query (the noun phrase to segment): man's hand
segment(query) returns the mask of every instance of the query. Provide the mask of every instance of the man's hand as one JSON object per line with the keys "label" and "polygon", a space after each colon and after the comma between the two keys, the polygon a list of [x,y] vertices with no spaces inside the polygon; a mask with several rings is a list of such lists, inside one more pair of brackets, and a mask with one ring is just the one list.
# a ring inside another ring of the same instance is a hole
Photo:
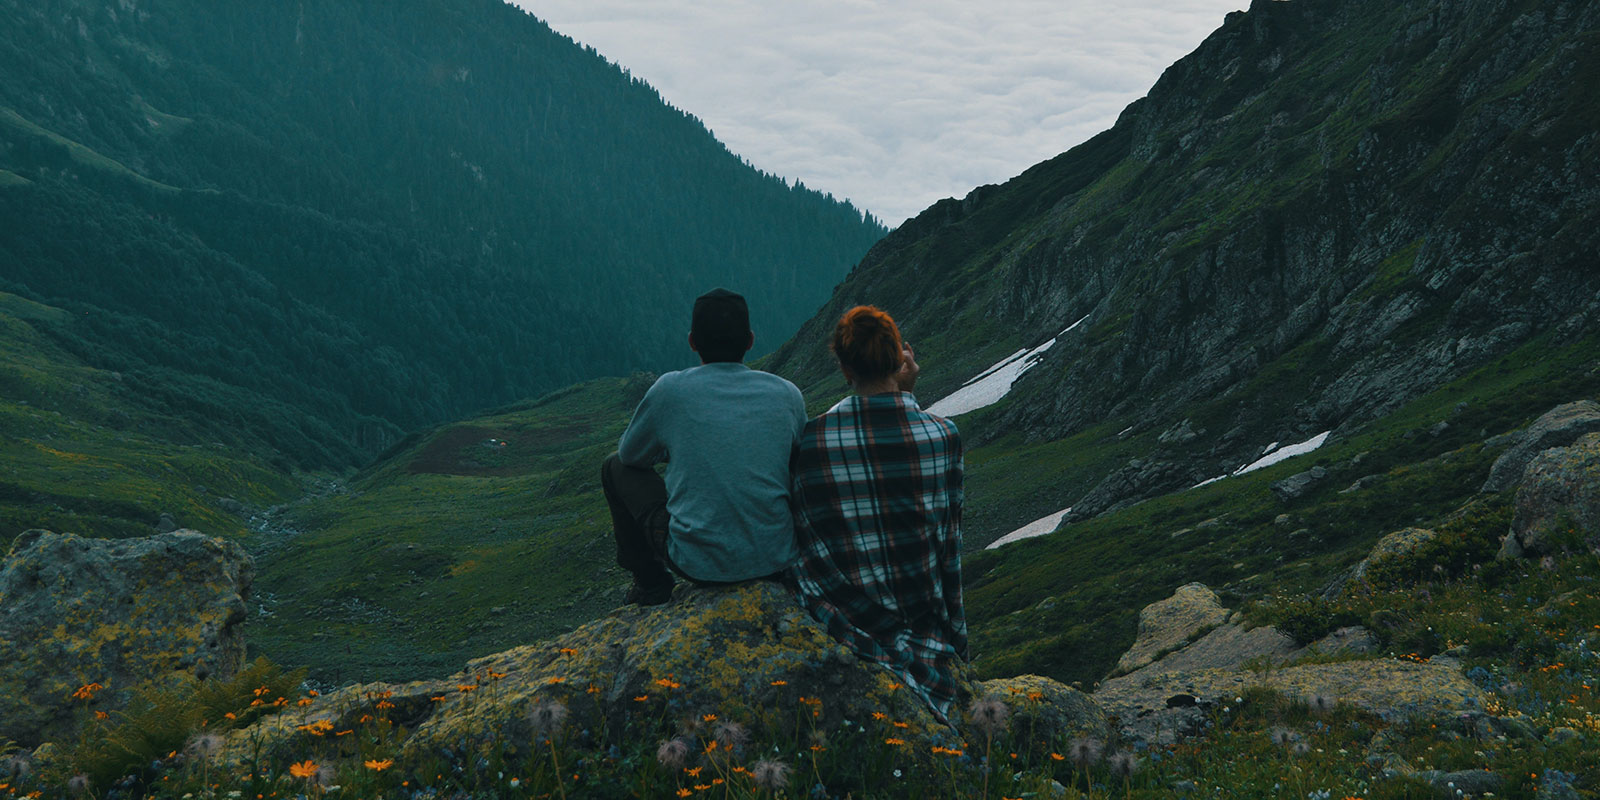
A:
{"label": "man's hand", "polygon": [[912,392],[920,372],[920,366],[915,362],[914,352],[909,343],[902,341],[902,363],[900,368],[893,377],[894,382],[901,392]]}

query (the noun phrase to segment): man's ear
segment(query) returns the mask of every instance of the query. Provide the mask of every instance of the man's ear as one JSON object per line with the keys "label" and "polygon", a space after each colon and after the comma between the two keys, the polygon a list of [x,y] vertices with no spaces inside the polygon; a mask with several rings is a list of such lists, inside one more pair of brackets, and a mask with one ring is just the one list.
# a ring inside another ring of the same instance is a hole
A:
{"label": "man's ear", "polygon": [[692,332],[688,334],[688,343],[691,350],[698,353],[698,348],[695,339],[694,335]]}

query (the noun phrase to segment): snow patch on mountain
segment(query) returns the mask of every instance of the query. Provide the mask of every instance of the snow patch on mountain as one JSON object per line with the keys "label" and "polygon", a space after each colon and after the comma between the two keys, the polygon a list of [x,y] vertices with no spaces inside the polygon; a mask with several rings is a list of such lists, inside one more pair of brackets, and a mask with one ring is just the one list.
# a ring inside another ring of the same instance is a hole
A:
{"label": "snow patch on mountain", "polygon": [[1279,448],[1277,441],[1268,446],[1261,457],[1227,474],[1217,476],[1197,484],[1193,488],[1198,488],[1227,478],[1244,474],[1268,467],[1293,457],[1311,452],[1323,446],[1332,431],[1325,431],[1305,441]]}
{"label": "snow patch on mountain", "polygon": [[985,549],[994,549],[1006,544],[1051,533],[1058,527],[1061,521],[1072,508],[1069,507],[1043,517],[1004,535],[988,545]]}
{"label": "snow patch on mountain", "polygon": [[1041,360],[1044,353],[1056,344],[1059,338],[1077,327],[1087,319],[1086,315],[1043,344],[1031,349],[1019,350],[970,379],[954,392],[924,409],[929,413],[946,417],[952,417],[992,405],[1005,397],[1017,379]]}

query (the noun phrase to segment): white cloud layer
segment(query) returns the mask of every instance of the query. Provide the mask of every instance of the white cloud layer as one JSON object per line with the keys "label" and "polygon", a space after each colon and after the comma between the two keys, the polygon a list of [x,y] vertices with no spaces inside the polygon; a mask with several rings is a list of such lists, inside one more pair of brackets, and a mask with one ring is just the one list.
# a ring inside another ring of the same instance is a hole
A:
{"label": "white cloud layer", "polygon": [[595,49],[655,86],[668,101],[703,120],[728,147],[762,169],[851,200],[893,226],[944,197],[961,197],[975,186],[1003,181],[1109,127],[1125,105],[1145,93],[1164,68],[1191,50],[1246,0],[1128,0],[1119,3],[1082,0],[795,0],[512,0],[558,30]]}

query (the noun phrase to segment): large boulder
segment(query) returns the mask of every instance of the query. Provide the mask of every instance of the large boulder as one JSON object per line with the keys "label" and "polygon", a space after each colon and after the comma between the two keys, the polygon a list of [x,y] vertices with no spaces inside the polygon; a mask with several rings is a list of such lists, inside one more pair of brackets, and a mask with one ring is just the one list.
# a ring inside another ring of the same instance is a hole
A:
{"label": "large boulder", "polygon": [[1430,529],[1412,527],[1389,533],[1377,542],[1367,556],[1333,581],[1323,590],[1324,599],[1335,600],[1347,594],[1357,594],[1372,591],[1372,576],[1375,571],[1399,567],[1421,547],[1437,538],[1436,532]]}
{"label": "large boulder", "polygon": [[1031,748],[1034,757],[1040,757],[1061,743],[1080,738],[1108,741],[1112,731],[1109,721],[1100,706],[1086,694],[1051,679],[1035,675],[1023,675],[1012,678],[990,680],[977,684],[977,695],[1001,699],[1009,709],[1010,725],[1015,729],[1028,731],[1029,735],[1017,746]]}
{"label": "large boulder", "polygon": [[1178,588],[1170,598],[1148,605],[1141,610],[1135,643],[1119,660],[1115,669],[1116,674],[1128,673],[1152,663],[1162,656],[1189,644],[1191,639],[1223,624],[1229,618],[1229,611],[1223,607],[1213,591],[1201,583],[1191,583]]}
{"label": "large boulder", "polygon": [[1272,626],[1247,627],[1237,614],[1230,615],[1226,623],[1209,631],[1191,643],[1166,655],[1160,659],[1112,681],[1137,681],[1141,675],[1160,672],[1182,672],[1213,669],[1239,668],[1249,664],[1272,666],[1288,660],[1300,647],[1293,638]]}
{"label": "large boulder", "polygon": [[[239,545],[187,529],[145,538],[105,540],[33,530],[16,537],[0,571],[0,738],[28,746],[69,733],[83,713],[119,707],[135,689],[183,675],[225,678],[234,674],[244,657],[244,643],[238,627],[246,618],[245,602],[253,574],[252,560]],[[104,686],[74,696],[82,686]]]}
{"label": "large boulder", "polygon": [[880,665],[859,660],[804,612],[785,589],[767,581],[728,587],[678,587],[671,603],[654,607],[625,607],[552,640],[520,647],[469,662],[463,671],[446,679],[399,684],[375,683],[343,688],[232,734],[222,757],[237,761],[258,746],[301,758],[310,746],[304,725],[339,733],[381,718],[397,723],[405,736],[396,745],[400,761],[424,761],[446,753],[461,760],[491,751],[497,742],[526,742],[556,725],[581,746],[602,750],[629,737],[670,737],[677,731],[705,730],[701,723],[714,715],[716,724],[739,723],[751,741],[791,741],[812,731],[836,731],[847,725],[922,745],[907,751],[920,758],[932,758],[929,743],[959,747],[962,740],[978,741],[965,712],[970,702],[992,693],[1053,731],[1107,731],[1104,715],[1083,693],[1047,679],[1028,676],[1003,685],[979,685],[962,676],[953,728],[938,721],[921,699]]}
{"label": "large boulder", "polygon": [[1286,503],[1301,498],[1326,479],[1328,475],[1327,469],[1319,466],[1311,469],[1274,482],[1269,487],[1279,500]]}
{"label": "large boulder", "polygon": [[1310,664],[1269,670],[1219,669],[1156,672],[1147,671],[1105,682],[1092,696],[1118,722],[1123,735],[1132,739],[1167,743],[1196,730],[1205,722],[1201,709],[1229,705],[1248,688],[1265,687],[1308,702],[1314,698],[1361,707],[1391,721],[1401,721],[1413,716],[1438,717],[1483,710],[1485,699],[1483,691],[1462,675],[1458,665],[1443,663],[1418,663],[1394,659],[1378,659],[1329,664]]}
{"label": "large boulder", "polygon": [[1498,492],[1511,488],[1523,477],[1527,467],[1539,453],[1551,448],[1568,446],[1586,433],[1600,432],[1600,404],[1590,400],[1582,400],[1556,407],[1516,434],[1507,450],[1496,460],[1482,489],[1485,492]]}
{"label": "large boulder", "polygon": [[1516,496],[1511,534],[1506,544],[1507,549],[1535,555],[1551,553],[1558,549],[1554,540],[1565,537],[1575,542],[1587,540],[1591,547],[1600,535],[1600,434],[1588,434],[1568,447],[1553,448],[1540,453],[1530,462]]}

